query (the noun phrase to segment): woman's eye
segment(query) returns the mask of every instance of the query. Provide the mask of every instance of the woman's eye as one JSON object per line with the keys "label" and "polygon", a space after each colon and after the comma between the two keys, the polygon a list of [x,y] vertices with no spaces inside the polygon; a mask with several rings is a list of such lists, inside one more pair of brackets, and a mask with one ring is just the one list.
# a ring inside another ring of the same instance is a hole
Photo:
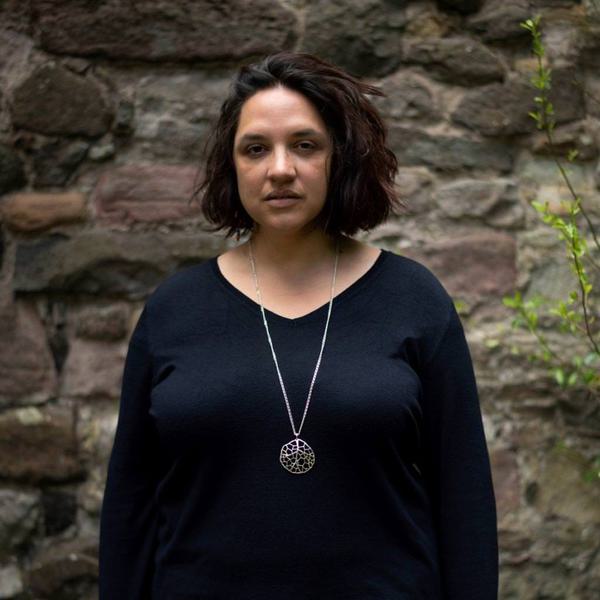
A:
{"label": "woman's eye", "polygon": [[[257,156],[261,154],[264,149],[263,146],[254,144],[246,148],[246,153],[250,156]],[[316,149],[316,145],[311,142],[306,141],[298,143],[296,147],[304,151],[310,151]]]}
{"label": "woman's eye", "polygon": [[258,152],[253,152],[253,148],[254,149],[260,150],[262,147],[257,145],[253,145],[248,147],[247,146],[246,152],[251,155],[256,155],[257,153]]}

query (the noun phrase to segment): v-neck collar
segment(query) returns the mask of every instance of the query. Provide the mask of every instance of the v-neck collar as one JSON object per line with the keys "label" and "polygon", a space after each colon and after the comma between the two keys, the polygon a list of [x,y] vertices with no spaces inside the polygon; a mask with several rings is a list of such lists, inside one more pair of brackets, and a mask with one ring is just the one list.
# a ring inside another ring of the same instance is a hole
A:
{"label": "v-neck collar", "polygon": [[[370,268],[357,279],[349,286],[334,296],[333,301],[333,308],[335,313],[335,307],[345,302],[354,295],[371,279],[375,276],[380,269],[391,252],[382,248],[377,258]],[[217,261],[218,256],[209,259],[211,270],[216,278],[229,295],[252,310],[257,311],[260,315],[260,304],[248,296],[236,287],[225,277],[221,271]],[[272,311],[264,307],[265,314],[269,320],[274,320],[284,324],[299,324],[311,321],[320,317],[322,313],[328,311],[329,301],[306,314],[293,318],[286,317]]]}

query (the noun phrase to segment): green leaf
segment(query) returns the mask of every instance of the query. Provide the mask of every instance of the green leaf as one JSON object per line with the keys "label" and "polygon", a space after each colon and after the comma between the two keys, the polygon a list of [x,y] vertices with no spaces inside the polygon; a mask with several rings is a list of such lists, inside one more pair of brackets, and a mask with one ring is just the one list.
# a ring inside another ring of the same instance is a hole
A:
{"label": "green leaf", "polygon": [[539,212],[545,213],[548,210],[549,204],[548,200],[543,203],[539,201],[533,200],[530,204]]}
{"label": "green leaf", "polygon": [[553,371],[554,376],[556,380],[559,385],[564,385],[565,380],[565,376],[564,371],[560,368],[555,368]]}

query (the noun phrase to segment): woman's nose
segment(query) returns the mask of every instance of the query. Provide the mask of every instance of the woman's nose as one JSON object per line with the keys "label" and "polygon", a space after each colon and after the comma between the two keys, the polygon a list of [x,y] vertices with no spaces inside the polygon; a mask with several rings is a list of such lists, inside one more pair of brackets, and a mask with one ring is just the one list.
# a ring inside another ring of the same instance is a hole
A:
{"label": "woman's nose", "polygon": [[270,172],[272,176],[287,176],[294,175],[295,171],[295,167],[292,158],[287,150],[288,149],[274,149],[272,153],[272,158],[270,168]]}

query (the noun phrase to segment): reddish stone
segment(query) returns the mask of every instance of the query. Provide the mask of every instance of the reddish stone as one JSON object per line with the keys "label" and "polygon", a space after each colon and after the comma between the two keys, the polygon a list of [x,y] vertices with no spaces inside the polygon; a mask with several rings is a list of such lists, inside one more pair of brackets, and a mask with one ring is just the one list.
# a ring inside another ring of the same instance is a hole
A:
{"label": "reddish stone", "polygon": [[82,467],[78,462],[73,409],[65,406],[47,406],[42,408],[30,407],[6,411],[0,415],[0,477],[18,480],[30,483],[38,483],[69,480],[82,475]]}
{"label": "reddish stone", "polygon": [[197,203],[188,204],[194,189],[194,179],[197,174],[197,167],[185,165],[128,165],[104,172],[101,176],[91,198],[99,219],[111,223],[156,222],[181,219],[198,213],[199,209]]}
{"label": "reddish stone", "polygon": [[92,397],[119,398],[120,389],[126,350],[123,344],[103,341],[92,341],[79,338],[74,338],[71,342],[70,350],[63,368],[63,374],[61,384],[61,394],[70,397]]}
{"label": "reddish stone", "polygon": [[404,249],[403,253],[423,263],[437,275],[451,295],[484,296],[498,297],[512,292],[516,284],[516,255],[515,240],[508,234],[491,232],[479,233],[449,239],[431,244],[421,249]]}
{"label": "reddish stone", "polygon": [[35,309],[29,304],[19,303],[3,308],[0,314],[0,325],[2,332],[0,339],[0,405],[10,405],[42,402],[56,394],[57,378],[52,355],[48,345],[44,328]]}
{"label": "reddish stone", "polygon": [[129,331],[129,307],[124,303],[103,306],[96,304],[85,307],[78,311],[75,317],[75,332],[77,337],[96,340],[121,340],[125,338]]}

